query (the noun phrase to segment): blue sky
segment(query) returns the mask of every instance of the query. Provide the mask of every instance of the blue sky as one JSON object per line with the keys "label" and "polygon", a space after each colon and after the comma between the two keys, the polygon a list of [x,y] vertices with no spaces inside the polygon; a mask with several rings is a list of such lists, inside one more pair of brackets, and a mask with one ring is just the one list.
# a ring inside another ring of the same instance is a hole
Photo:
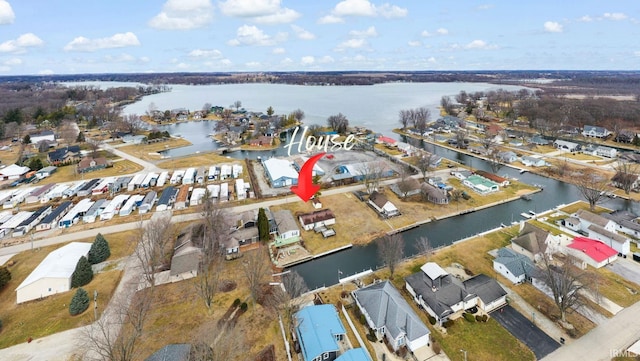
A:
{"label": "blue sky", "polygon": [[545,0],[531,1],[362,0],[224,0],[109,0],[97,1],[75,0],[0,0],[0,75],[196,71],[319,71],[342,70],[500,70],[543,69],[578,70],[640,70],[640,0],[603,1],[598,0],[568,1]]}

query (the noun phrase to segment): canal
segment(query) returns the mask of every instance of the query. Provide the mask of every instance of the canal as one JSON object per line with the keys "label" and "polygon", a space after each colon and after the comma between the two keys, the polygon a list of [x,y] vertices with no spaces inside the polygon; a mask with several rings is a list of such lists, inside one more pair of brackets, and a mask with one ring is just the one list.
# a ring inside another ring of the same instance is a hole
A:
{"label": "canal", "polygon": [[[518,200],[506,203],[482,210],[425,224],[402,233],[405,243],[404,256],[416,255],[416,239],[426,235],[434,248],[449,245],[454,242],[500,226],[525,219],[519,215],[524,212],[533,211],[537,213],[551,209],[561,204],[568,204],[582,198],[574,185],[530,173],[520,174],[518,170],[506,166],[498,171],[499,175],[511,178],[517,178],[524,183],[540,185],[545,189],[533,195],[530,201]],[[381,266],[378,256],[376,242],[363,246],[358,246],[289,268],[299,273],[305,280],[310,289],[337,284],[340,273],[342,278],[370,269],[374,270]],[[466,164],[476,169],[491,171],[490,166],[483,160],[440,147],[435,147],[435,153],[442,157]],[[604,206],[614,209],[627,209],[638,214],[638,204],[621,199],[608,199]]]}

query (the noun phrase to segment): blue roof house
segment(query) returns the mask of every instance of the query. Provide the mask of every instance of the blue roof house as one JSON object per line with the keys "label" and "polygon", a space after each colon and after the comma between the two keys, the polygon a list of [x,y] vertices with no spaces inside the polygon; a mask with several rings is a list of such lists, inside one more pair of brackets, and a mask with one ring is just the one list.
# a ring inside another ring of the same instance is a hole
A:
{"label": "blue roof house", "polygon": [[291,162],[284,159],[270,158],[262,161],[263,166],[273,188],[287,187],[285,186],[297,185],[298,177],[298,173]]}
{"label": "blue roof house", "polygon": [[370,359],[366,352],[365,352],[363,348],[354,348],[356,349],[351,349],[345,352],[336,359],[335,361],[370,361]]}
{"label": "blue roof house", "polygon": [[339,353],[339,347],[338,342],[344,339],[346,331],[338,316],[334,306],[330,304],[307,306],[296,313],[296,331],[304,361],[316,361],[314,360],[331,361],[336,360]]}

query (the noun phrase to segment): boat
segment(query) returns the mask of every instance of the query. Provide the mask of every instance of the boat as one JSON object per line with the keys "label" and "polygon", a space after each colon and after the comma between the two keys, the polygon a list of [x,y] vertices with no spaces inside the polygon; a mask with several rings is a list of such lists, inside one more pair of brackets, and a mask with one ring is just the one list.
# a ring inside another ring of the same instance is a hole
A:
{"label": "boat", "polygon": [[519,173],[521,174],[526,172],[529,170],[525,169],[520,169]]}
{"label": "boat", "polygon": [[530,214],[533,216],[536,216],[536,213],[534,211],[530,210],[528,211],[529,213]]}
{"label": "boat", "polygon": [[529,201],[533,198],[530,197],[532,196],[528,194],[523,194],[520,198],[524,200]]}
{"label": "boat", "polygon": [[523,217],[527,219],[533,218],[531,217],[533,216],[528,213],[522,212],[524,213],[519,214]]}

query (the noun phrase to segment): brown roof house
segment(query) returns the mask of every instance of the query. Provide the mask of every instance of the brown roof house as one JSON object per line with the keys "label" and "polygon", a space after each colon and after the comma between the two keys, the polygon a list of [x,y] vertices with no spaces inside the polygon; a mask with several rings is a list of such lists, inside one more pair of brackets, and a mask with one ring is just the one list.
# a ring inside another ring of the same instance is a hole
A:
{"label": "brown roof house", "polygon": [[426,182],[421,185],[421,190],[423,198],[433,203],[438,204],[449,204],[449,198],[447,194],[446,190],[441,189],[433,186]]}
{"label": "brown roof house", "polygon": [[89,157],[84,157],[77,165],[77,169],[78,173],[85,173],[97,170],[106,168],[109,164],[109,162],[106,158],[102,157],[95,158]]}
{"label": "brown roof house", "polygon": [[392,202],[388,201],[387,197],[383,194],[377,191],[373,191],[369,197],[368,203],[381,217],[385,218],[389,218],[395,216],[399,216],[400,212]]}
{"label": "brown roof house", "polygon": [[314,211],[315,212],[301,214],[298,218],[300,223],[305,230],[312,230],[320,227],[334,225],[336,222],[334,213],[329,209],[322,209],[324,210]]}
{"label": "brown roof house", "polygon": [[524,255],[535,261],[539,261],[544,253],[549,258],[551,258],[553,253],[557,252],[561,243],[558,238],[547,231],[537,227],[529,223],[526,222],[521,225],[519,235],[511,240],[511,248],[515,251]]}

